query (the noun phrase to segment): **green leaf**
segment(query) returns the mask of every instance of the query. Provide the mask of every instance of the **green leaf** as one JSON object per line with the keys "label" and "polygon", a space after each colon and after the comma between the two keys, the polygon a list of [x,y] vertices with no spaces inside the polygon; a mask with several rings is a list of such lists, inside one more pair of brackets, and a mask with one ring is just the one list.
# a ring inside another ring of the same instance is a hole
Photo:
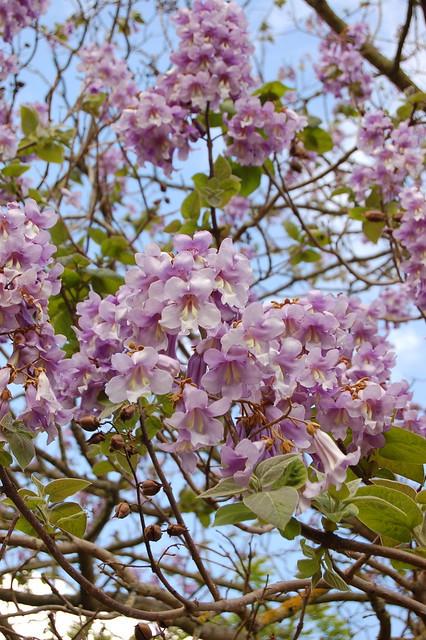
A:
{"label": "green leaf", "polygon": [[322,128],[318,127],[307,126],[299,135],[306,149],[321,154],[332,150],[334,145],[330,134]]}
{"label": "green leaf", "polygon": [[280,534],[285,538],[289,540],[293,540],[294,539],[301,534],[301,525],[293,516],[287,524],[285,528],[280,530]]}
{"label": "green leaf", "polygon": [[31,462],[35,455],[35,447],[31,435],[23,430],[18,430],[11,432],[7,432],[4,434],[9,444],[11,452],[17,461],[23,471]]}
{"label": "green leaf", "polygon": [[426,439],[419,435],[402,428],[397,427],[393,427],[384,434],[386,444],[379,451],[380,457],[401,462],[405,462],[411,464],[426,464]]}
{"label": "green leaf", "polygon": [[316,556],[310,559],[304,559],[298,560],[297,565],[298,570],[297,571],[297,577],[300,579],[305,579],[311,577],[319,571],[320,567],[320,559]]}
{"label": "green leaf", "polygon": [[255,191],[259,187],[263,173],[261,167],[243,166],[239,165],[236,163],[232,163],[232,171],[233,175],[237,176],[241,181],[239,195],[246,197]]}
{"label": "green leaf", "polygon": [[87,516],[79,504],[71,502],[55,506],[49,513],[49,519],[52,525],[55,525],[74,536],[83,537],[86,529],[87,521]]}
{"label": "green leaf", "polygon": [[93,115],[98,115],[101,107],[104,103],[107,97],[107,93],[101,92],[99,93],[85,96],[82,105],[82,110]]}
{"label": "green leaf", "polygon": [[245,490],[245,488],[235,482],[233,478],[225,478],[227,479],[220,480],[216,486],[202,493],[197,497],[202,498],[209,498],[224,497],[231,496],[243,493]]}
{"label": "green leaf", "polygon": [[197,220],[199,216],[200,212],[201,205],[199,193],[196,191],[192,191],[183,201],[181,207],[181,213],[184,219]]}
{"label": "green leaf", "polygon": [[404,512],[406,516],[406,523],[409,527],[413,528],[421,523],[423,519],[422,514],[414,499],[405,493],[387,486],[373,485],[362,487],[356,493],[355,498],[361,497],[376,497],[386,501],[388,503]]}
{"label": "green leaf", "polygon": [[412,486],[403,483],[388,479],[380,478],[373,478],[372,482],[376,485],[384,486],[401,492],[407,495],[415,501],[417,496],[416,492]]}
{"label": "green leaf", "polygon": [[80,491],[84,489],[92,483],[89,481],[77,478],[63,478],[61,479],[53,480],[46,485],[44,490],[46,495],[48,496],[51,502],[60,502]]}
{"label": "green leaf", "polygon": [[254,92],[253,95],[258,95],[263,103],[267,101],[274,101],[278,100],[284,96],[287,92],[292,90],[292,88],[285,85],[281,81],[276,80],[276,81],[267,82]]}
{"label": "green leaf", "polygon": [[341,576],[334,571],[329,569],[326,569],[323,575],[323,578],[329,585],[338,590],[343,591],[350,591],[350,589],[346,583]]}
{"label": "green leaf", "polygon": [[108,472],[115,471],[115,470],[112,464],[107,460],[102,460],[93,465],[92,470],[94,474],[98,477],[100,477],[108,473]]}
{"label": "green leaf", "polygon": [[365,220],[363,223],[362,228],[365,235],[372,243],[377,243],[381,236],[385,226],[385,222],[376,222]]}
{"label": "green leaf", "polygon": [[238,523],[247,520],[255,519],[256,516],[247,506],[242,503],[237,503],[233,504],[227,505],[219,508],[215,515],[213,526],[220,526]]}
{"label": "green leaf", "polygon": [[398,508],[378,497],[371,496],[367,497],[358,496],[352,499],[359,510],[358,515],[359,520],[376,533],[382,536],[385,536],[399,542],[408,542],[412,539],[411,528],[408,524],[406,514]]}
{"label": "green leaf", "polygon": [[108,238],[106,232],[96,227],[91,227],[88,231],[89,236],[94,242],[100,246],[104,240]]}
{"label": "green leaf", "polygon": [[118,288],[122,285],[124,281],[123,277],[118,275],[114,270],[106,268],[100,268],[95,271],[87,270],[92,285],[95,292],[101,295],[115,294]]}
{"label": "green leaf", "polygon": [[421,484],[424,482],[424,466],[420,464],[411,464],[404,462],[400,462],[381,457],[376,452],[375,459],[380,468],[390,471],[394,474],[410,479]]}
{"label": "green leaf", "polygon": [[223,156],[219,155],[216,160],[214,164],[214,175],[219,181],[224,180],[228,178],[232,175],[232,171],[230,163],[226,160]]}
{"label": "green leaf", "polygon": [[275,526],[279,529],[284,529],[291,518],[298,503],[298,493],[294,488],[288,487],[282,487],[278,490],[257,493],[246,495],[243,499],[244,504],[255,513],[258,517],[266,522]]}
{"label": "green leaf", "polygon": [[416,494],[416,501],[420,504],[426,504],[426,490],[423,490]]}
{"label": "green leaf", "polygon": [[36,537],[39,535],[38,534],[34,528],[30,524],[23,516],[20,516],[15,526],[15,529],[22,532],[23,533],[30,536]]}
{"label": "green leaf", "polygon": [[134,264],[134,254],[129,248],[129,244],[126,238],[121,235],[112,235],[101,242],[101,248],[103,255],[119,261],[125,264]]}
{"label": "green leaf", "polygon": [[271,458],[260,463],[256,468],[255,473],[259,479],[263,490],[277,489],[284,486],[290,486],[298,488],[304,485],[307,479],[307,472],[306,468],[298,454],[286,454]]}
{"label": "green leaf", "polygon": [[6,177],[19,177],[28,170],[31,166],[23,164],[18,161],[14,161],[2,169],[2,174]]}
{"label": "green leaf", "polygon": [[300,241],[301,237],[301,235],[299,227],[293,222],[289,220],[287,220],[283,222],[283,226],[289,237],[296,241]]}
{"label": "green leaf", "polygon": [[21,127],[23,132],[25,136],[28,136],[36,131],[37,127],[39,123],[39,116],[37,111],[33,107],[26,105],[22,105],[20,109],[21,121]]}
{"label": "green leaf", "polygon": [[164,227],[164,232],[169,233],[174,233],[179,231],[181,227],[181,221],[177,219],[173,219],[169,224]]}
{"label": "green leaf", "polygon": [[50,163],[62,163],[64,159],[64,148],[62,145],[52,141],[48,141],[43,143],[39,143],[36,148],[35,151],[38,157],[43,160]]}

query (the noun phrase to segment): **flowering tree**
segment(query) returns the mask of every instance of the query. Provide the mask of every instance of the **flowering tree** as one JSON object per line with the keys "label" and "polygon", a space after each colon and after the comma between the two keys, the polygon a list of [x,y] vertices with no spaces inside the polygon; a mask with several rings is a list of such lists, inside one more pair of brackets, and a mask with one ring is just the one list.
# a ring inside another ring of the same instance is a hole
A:
{"label": "flowering tree", "polygon": [[[206,640],[267,640],[306,637],[349,638],[361,631],[369,614],[367,638],[423,638],[426,632],[425,413],[413,401],[409,383],[394,376],[395,358],[388,335],[390,327],[426,320],[426,201],[425,197],[426,93],[422,92],[426,2],[405,0],[391,30],[380,22],[381,2],[338,3],[321,0],[276,0],[256,15],[256,3],[219,0],[169,1],[100,0],[70,3],[59,17],[47,0],[0,0],[0,77],[2,84],[0,138],[0,298],[1,320],[0,415],[1,545],[0,630],[7,639],[20,638],[19,619],[42,610],[48,613],[45,638],[59,638],[57,612],[73,615],[72,638],[106,638],[109,619],[122,615],[132,621],[120,637],[142,639],[192,636]],[[313,61],[274,68],[281,51],[274,24],[285,19],[310,46]],[[30,587],[35,574],[49,589],[42,594]]]}

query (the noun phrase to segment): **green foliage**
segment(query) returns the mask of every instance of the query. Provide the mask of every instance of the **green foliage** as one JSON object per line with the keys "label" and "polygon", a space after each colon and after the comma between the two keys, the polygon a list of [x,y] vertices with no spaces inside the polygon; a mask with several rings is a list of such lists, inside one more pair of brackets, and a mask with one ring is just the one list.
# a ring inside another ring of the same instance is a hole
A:
{"label": "green foliage", "polygon": [[279,529],[284,529],[291,518],[298,503],[299,497],[297,491],[293,488],[284,486],[276,490],[266,491],[245,495],[243,501],[246,506],[262,520],[277,527]]}
{"label": "green foliage", "polygon": [[323,129],[317,126],[313,126],[309,125],[303,129],[303,131],[298,135],[307,150],[322,154],[332,150],[334,145],[331,135]]}

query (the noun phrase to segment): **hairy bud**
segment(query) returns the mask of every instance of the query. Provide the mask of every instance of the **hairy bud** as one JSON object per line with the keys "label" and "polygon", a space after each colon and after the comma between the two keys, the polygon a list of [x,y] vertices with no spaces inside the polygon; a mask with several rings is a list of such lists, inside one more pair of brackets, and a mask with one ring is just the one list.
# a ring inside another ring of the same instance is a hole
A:
{"label": "hairy bud", "polygon": [[150,627],[148,624],[144,623],[140,623],[135,626],[134,632],[135,640],[150,640],[154,637]]}
{"label": "hairy bud", "polygon": [[113,450],[124,450],[126,446],[125,441],[122,435],[120,434],[114,434],[111,438],[110,445],[110,449]]}
{"label": "hairy bud", "polygon": [[120,412],[119,416],[121,420],[125,421],[129,420],[135,415],[136,409],[135,405],[131,404],[123,407]]}
{"label": "hairy bud", "polygon": [[146,496],[153,496],[155,495],[161,490],[162,486],[160,483],[154,480],[149,479],[140,483],[140,487],[142,491],[142,493]]}
{"label": "hairy bud", "polygon": [[86,439],[86,443],[92,445],[96,444],[100,444],[101,442],[105,441],[106,437],[103,432],[99,432],[94,434],[87,440]]}
{"label": "hairy bud", "polygon": [[119,503],[118,503],[115,508],[115,517],[119,518],[120,519],[127,517],[132,511],[131,507],[130,507],[129,503],[128,503],[124,501]]}
{"label": "hairy bud", "polygon": [[149,525],[145,528],[144,535],[146,541],[158,541],[161,539],[162,535],[161,527],[157,524],[153,524],[155,525]]}
{"label": "hairy bud", "polygon": [[95,431],[99,426],[99,420],[96,416],[90,415],[86,415],[76,421],[79,426],[83,429],[87,431]]}
{"label": "hairy bud", "polygon": [[184,534],[187,530],[188,529],[184,526],[179,524],[170,524],[167,529],[167,532],[169,536],[179,536]]}

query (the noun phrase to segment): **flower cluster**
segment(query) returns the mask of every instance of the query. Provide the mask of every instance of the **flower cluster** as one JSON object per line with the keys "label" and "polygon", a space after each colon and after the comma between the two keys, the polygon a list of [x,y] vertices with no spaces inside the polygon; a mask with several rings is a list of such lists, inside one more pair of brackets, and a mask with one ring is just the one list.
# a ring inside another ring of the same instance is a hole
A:
{"label": "flower cluster", "polygon": [[202,111],[209,105],[211,109],[216,110],[221,102],[227,99],[236,100],[244,95],[253,83],[249,59],[253,49],[248,36],[246,19],[243,10],[234,2],[227,3],[222,0],[195,0],[191,10],[185,9],[178,11],[174,19],[180,41],[178,50],[172,54],[171,60],[175,67],[162,80],[161,85],[166,86],[169,99],[173,104],[190,105],[192,109],[197,108]]}
{"label": "flower cluster", "polygon": [[343,90],[347,90],[356,103],[363,102],[370,97],[372,88],[372,76],[365,71],[363,59],[360,50],[367,38],[368,28],[364,23],[350,25],[344,33],[338,34],[332,32],[320,42],[320,63],[315,66],[316,72],[326,91],[338,98],[342,97]]}
{"label": "flower cluster", "polygon": [[405,212],[399,229],[394,232],[394,237],[401,242],[408,253],[401,266],[406,276],[406,283],[411,299],[422,311],[426,311],[426,199],[425,194],[415,187],[404,188],[400,195],[400,202]]}
{"label": "flower cluster", "polygon": [[425,153],[425,139],[426,127],[422,124],[412,124],[404,120],[394,129],[390,118],[381,111],[376,111],[366,115],[362,121],[358,137],[359,148],[371,157],[371,164],[367,166],[360,166],[355,168],[350,179],[350,184],[354,190],[358,200],[362,200],[373,185],[379,188],[383,202],[386,203],[398,197],[401,190],[407,178],[417,180],[422,172]]}
{"label": "flower cluster", "polygon": [[10,42],[14,36],[22,29],[34,23],[46,10],[50,0],[0,0],[0,31],[2,36],[5,41]]}
{"label": "flower cluster", "polygon": [[291,108],[276,112],[273,102],[266,102],[262,105],[261,101],[256,96],[246,96],[235,103],[236,114],[228,122],[228,133],[232,140],[227,150],[228,155],[234,156],[241,165],[261,166],[269,155],[281,152],[289,148],[296,133],[306,125],[306,118],[298,116]]}
{"label": "flower cluster", "polygon": [[177,13],[175,20],[180,41],[177,51],[172,54],[171,59],[174,65],[170,72],[160,77],[155,87],[142,93],[137,104],[125,110],[116,127],[127,148],[133,148],[142,166],[147,160],[162,168],[169,175],[172,170],[173,156],[176,150],[180,158],[185,158],[189,150],[189,143],[198,140],[203,132],[203,125],[195,119],[202,114],[216,111],[224,100],[233,100],[236,113],[228,122],[230,139],[229,154],[233,155],[243,164],[261,165],[269,154],[280,152],[288,148],[296,132],[304,126],[305,120],[289,109],[277,113],[273,102],[266,102],[263,106],[258,98],[249,95],[249,90],[253,83],[250,70],[250,55],[253,51],[248,37],[246,20],[240,7],[233,2],[228,3],[223,0],[195,0],[191,10],[183,9]]}
{"label": "flower cluster", "polygon": [[24,385],[26,406],[18,417],[31,431],[43,430],[54,436],[56,424],[64,424],[69,418],[69,413],[63,410],[54,392],[54,383],[60,363],[64,356],[60,348],[64,341],[63,337],[55,335],[49,320],[47,306],[49,298],[59,292],[62,267],[51,260],[56,248],[50,242],[49,228],[55,223],[57,216],[51,211],[40,211],[34,200],[27,200],[23,207],[14,202],[0,209],[0,308],[2,329],[1,340],[4,344],[11,343],[11,347],[6,347],[10,354],[5,365],[0,370],[0,389],[1,395],[0,414],[1,418],[7,413],[12,395],[7,387],[9,383]]}
{"label": "flower cluster", "polygon": [[[387,341],[378,333],[377,308],[364,305],[357,299],[312,292],[304,298],[263,304],[248,297],[253,277],[247,260],[227,238],[217,250],[210,247],[211,237],[208,231],[199,231],[192,237],[177,234],[174,240],[174,254],[166,253],[153,243],[136,256],[136,266],[129,269],[124,283],[115,294],[102,299],[94,292],[78,308],[80,317],[77,335],[81,350],[61,365],[61,399],[70,406],[76,397],[80,399],[74,415],[99,414],[103,408],[101,401],[104,391],[112,402],[136,402],[138,398],[173,392],[175,411],[165,422],[171,439],[161,447],[179,455],[188,471],[195,470],[198,450],[222,444],[222,475],[233,475],[241,483],[245,483],[259,459],[295,450],[309,454],[319,474],[319,481],[311,486],[305,497],[312,496],[328,483],[340,483],[348,465],[383,443],[383,432],[400,417],[410,397],[406,383],[390,383],[390,375],[394,360]],[[417,430],[424,430],[424,420],[413,414],[410,421]],[[346,448],[344,452],[335,444],[344,441]]]}
{"label": "flower cluster", "polygon": [[98,96],[102,99],[105,95],[105,101],[101,106],[100,113],[105,116],[108,107],[112,108],[116,113],[135,104],[138,91],[135,83],[125,61],[116,56],[114,44],[108,43],[102,45],[93,45],[82,50],[79,55],[81,60],[78,70],[85,72],[84,93],[89,99]]}

